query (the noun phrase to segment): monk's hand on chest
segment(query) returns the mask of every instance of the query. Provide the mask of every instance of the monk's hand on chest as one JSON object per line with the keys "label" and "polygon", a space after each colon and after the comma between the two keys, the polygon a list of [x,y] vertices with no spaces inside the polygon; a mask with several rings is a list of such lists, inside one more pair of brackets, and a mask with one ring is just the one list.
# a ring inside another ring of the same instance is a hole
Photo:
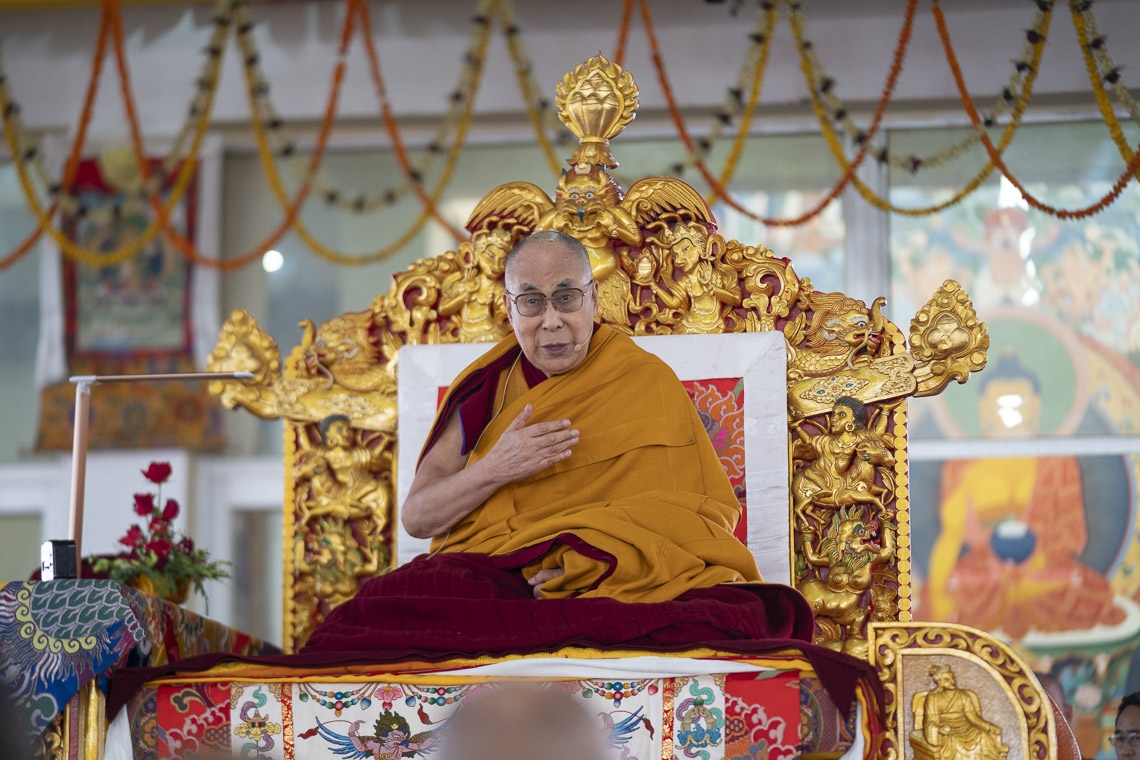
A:
{"label": "monk's hand on chest", "polygon": [[565,419],[548,422],[528,424],[533,412],[532,406],[528,404],[502,435],[481,463],[494,478],[503,484],[519,481],[535,474],[571,456],[571,447],[579,442],[579,430],[571,428],[571,422]]}

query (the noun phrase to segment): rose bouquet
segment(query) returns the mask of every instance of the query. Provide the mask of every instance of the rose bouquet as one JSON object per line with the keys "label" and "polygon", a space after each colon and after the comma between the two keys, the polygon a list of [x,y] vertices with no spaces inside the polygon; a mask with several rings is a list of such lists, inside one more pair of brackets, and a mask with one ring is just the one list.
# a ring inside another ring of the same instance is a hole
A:
{"label": "rose bouquet", "polygon": [[142,473],[156,488],[157,493],[135,493],[134,498],[134,512],[146,522],[132,525],[119,542],[127,548],[117,556],[94,558],[91,569],[113,579],[134,586],[140,590],[177,603],[185,602],[191,586],[205,597],[202,581],[229,577],[229,562],[211,561],[207,550],[196,547],[191,538],[174,530],[173,523],[181,508],[175,499],[161,500],[162,485],[169,479],[172,469],[168,462],[153,462]]}

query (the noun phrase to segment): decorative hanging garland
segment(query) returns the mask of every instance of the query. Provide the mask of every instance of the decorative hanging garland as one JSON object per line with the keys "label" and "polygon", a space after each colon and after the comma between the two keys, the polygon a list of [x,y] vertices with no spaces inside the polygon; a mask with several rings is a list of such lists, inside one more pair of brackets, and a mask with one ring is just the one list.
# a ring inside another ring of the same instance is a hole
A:
{"label": "decorative hanging garland", "polygon": [[[171,150],[162,160],[149,185],[125,193],[125,205],[144,201],[148,193],[159,192],[168,181],[170,173],[185,160],[185,145],[187,140],[198,139],[208,126],[212,102],[219,79],[225,42],[232,19],[233,6],[242,0],[219,0],[213,19],[214,29],[205,51],[208,56],[196,81],[197,89],[186,118],[175,139]],[[44,165],[42,153],[33,146],[20,152],[18,160],[29,161],[43,186],[58,199],[58,207],[68,213],[82,212],[82,203],[68,189],[55,185]],[[31,144],[17,109],[12,117],[18,143],[25,145]]]}
{"label": "decorative hanging garland", "polygon": [[[1132,163],[1133,152],[1127,140],[1104,87],[1103,81],[1111,77],[1115,78],[1116,84],[1124,86],[1119,74],[1119,69],[1115,67],[1106,75],[1100,68],[1100,61],[1093,55],[1094,47],[1089,38],[1089,30],[1085,14],[1091,15],[1091,2],[1072,2],[1072,17],[1088,74],[1100,112],[1109,130],[1112,139],[1125,162]],[[1098,37],[1100,43],[1096,46],[1103,51],[1107,60],[1107,53],[1104,49],[1104,37]],[[1077,10],[1078,5],[1087,6],[1083,13]],[[1140,173],[1136,177],[1140,182]],[[1134,101],[1131,105],[1135,107]]]}
{"label": "decorative hanging garland", "polygon": [[562,162],[554,151],[548,135],[551,130],[558,135],[558,140],[563,143],[569,141],[570,133],[561,126],[555,110],[551,108],[550,101],[544,97],[542,87],[535,77],[532,62],[526,50],[510,0],[500,0],[497,4],[501,29],[505,37],[528,117],[534,129],[542,152],[555,175],[562,174]]}
{"label": "decorative hanging garland", "polygon": [[[349,0],[346,9],[347,14],[358,13],[362,23],[362,32],[370,66],[370,73],[381,101],[381,116],[389,132],[395,154],[402,169],[412,182],[413,190],[423,205],[425,211],[448,231],[458,242],[466,239],[466,234],[450,223],[437,207],[438,198],[428,195],[422,184],[422,176],[416,174],[401,137],[388,100],[378,56],[373,44],[368,9],[365,0]],[[485,45],[475,53],[472,69],[481,75],[485,58]],[[471,117],[468,110],[466,117],[461,117],[460,128],[456,136],[457,143],[460,135],[466,131],[466,122]],[[468,100],[474,102],[474,92],[470,92]],[[298,219],[298,233],[302,229]],[[318,247],[310,246],[316,251]],[[301,236],[307,238],[307,233]]]}
{"label": "decorative hanging garland", "polygon": [[[21,186],[40,227],[0,261],[0,272],[25,255],[45,231],[67,256],[87,266],[110,266],[132,257],[161,232],[194,262],[228,271],[252,263],[292,228],[318,256],[338,264],[357,265],[386,259],[416,236],[430,217],[444,224],[458,240],[466,237],[438,211],[438,202],[451,179],[471,121],[493,21],[497,18],[506,39],[525,107],[543,154],[554,170],[560,166],[548,136],[556,114],[541,94],[509,0],[483,0],[478,7],[465,65],[439,133],[418,166],[411,162],[395,121],[380,68],[366,2],[346,0],[346,17],[332,90],[314,150],[299,176],[299,190],[290,198],[277,171],[274,153],[298,165],[302,163],[274,110],[243,0],[219,0],[198,86],[172,149],[157,168],[151,168],[143,143],[125,57],[120,0],[104,0],[88,89],[61,182],[53,185],[38,149],[31,144],[0,64],[0,116]],[[816,217],[851,182],[865,199],[881,210],[912,216],[934,213],[962,201],[998,168],[1034,208],[1066,220],[1093,216],[1113,202],[1134,176],[1140,181],[1140,153],[1129,145],[1108,96],[1107,84],[1135,121],[1140,124],[1140,108],[1128,90],[1096,24],[1091,0],[1070,0],[1070,10],[1098,107],[1127,167],[1110,192],[1095,203],[1082,209],[1058,209],[1031,195],[1011,173],[1001,157],[1020,124],[1032,92],[1053,9],[1053,0],[1037,0],[1038,14],[1027,34],[1027,47],[1014,63],[1015,70],[990,114],[981,116],[969,98],[938,0],[931,7],[958,91],[974,129],[971,135],[928,156],[891,156],[871,146],[897,81],[909,39],[917,0],[911,0],[882,97],[865,132],[855,125],[805,33],[800,0],[788,0],[789,17],[820,129],[844,175],[815,208],[793,219],[767,219],[744,208],[726,189],[738,167],[760,97],[777,11],[774,1],[765,0],[742,68],[708,136],[694,140],[681,115],[667,74],[646,0],[624,0],[614,59],[620,64],[624,59],[635,2],[639,5],[654,65],[687,157],[672,169],[697,168],[716,198],[755,221],[774,226],[797,225]],[[286,214],[280,226],[255,248],[235,258],[222,260],[206,256],[171,225],[171,215],[191,185],[195,163],[209,120],[229,30],[237,23],[259,155],[274,195]],[[56,210],[82,211],[71,189],[93,112],[108,36],[112,39],[133,147],[143,182],[124,202],[148,201],[156,218],[136,240],[108,253],[75,245],[53,222]],[[407,183],[377,196],[351,198],[322,184],[319,170],[333,122],[346,67],[345,55],[356,22],[360,25],[384,123]],[[299,211],[314,189],[328,202],[358,211],[392,205],[412,191],[422,202],[423,211],[395,243],[370,254],[355,256],[332,251],[315,239],[300,221]],[[915,171],[954,159],[980,141],[990,162],[948,201],[922,209],[901,208],[878,196],[855,173],[868,152],[895,168]],[[739,116],[733,144],[718,178],[704,163],[714,144]],[[450,143],[441,176],[430,193],[423,185],[424,172],[446,143]],[[996,147],[986,129],[1009,108],[1012,117]],[[848,160],[833,121],[860,147],[854,159]],[[31,176],[35,176],[53,198],[46,210]],[[172,187],[163,201],[162,188]]]}
{"label": "decorative hanging garland", "polygon": [[[73,141],[64,169],[60,190],[69,190],[79,165],[80,155],[91,119],[100,80],[106,43],[110,30],[110,22],[106,14],[102,12],[93,57],[91,71]],[[3,68],[0,59],[0,115],[7,144],[14,160],[20,184],[34,213],[39,209],[38,194],[30,180],[24,158],[30,148],[26,136],[16,130],[22,125],[17,104],[11,98]],[[0,259],[0,272],[9,267],[29,251],[50,224],[58,203],[53,199],[46,213],[48,225],[44,225],[40,214],[36,214],[38,226],[26,239],[11,252]]]}
{"label": "decorative hanging garland", "polygon": [[[986,127],[993,126],[1004,114],[1005,110],[1022,101],[1028,102],[1032,81],[1030,73],[1037,71],[1042,47],[1036,43],[1047,36],[1054,6],[1054,0],[1040,0],[1036,17],[1026,33],[1026,46],[1014,62],[1014,70],[992,109],[982,120]],[[838,96],[835,78],[828,75],[820,61],[814,44],[802,34],[805,24],[800,0],[788,0],[789,15],[797,44],[801,46],[810,66],[812,80],[816,85],[827,112],[841,125],[849,140],[858,145],[866,140],[866,134],[851,120],[850,111]],[[872,147],[873,156],[881,163],[889,163],[891,167],[912,172],[941,165],[959,157],[980,141],[980,133],[976,129],[954,144],[928,155],[893,156],[885,147]]]}
{"label": "decorative hanging garland", "polygon": [[[300,211],[311,190],[311,184],[302,183],[292,199],[285,198],[283,203],[284,217],[279,226],[266,239],[236,258],[224,259],[209,257],[198,252],[193,244],[175,231],[168,238],[191,260],[200,265],[227,271],[240,268],[260,258],[266,250],[275,245],[299,220]],[[319,129],[316,143],[311,153],[306,175],[313,176],[318,169],[328,143],[338,104],[346,68],[346,55],[354,24],[355,13],[350,12],[345,15],[330,93]],[[252,98],[257,84],[252,77],[250,69],[245,67],[246,81],[259,152],[263,165],[274,168],[272,172],[267,172],[272,189],[284,191],[280,186],[272,155],[264,138],[264,130],[260,128],[259,113]],[[238,18],[239,29],[250,24],[249,18],[243,15]],[[280,203],[283,196],[275,194]],[[273,179],[278,179],[278,184],[274,187]]]}
{"label": "decorative hanging garland", "polygon": [[[760,28],[751,35],[753,45],[751,52],[759,45],[756,62],[753,71],[747,103],[742,109],[741,118],[737,133],[718,179],[720,185],[727,188],[734,176],[748,139],[752,122],[761,96],[763,82],[769,58],[769,53],[778,15],[774,2],[762,2],[761,7],[762,12]],[[721,117],[716,123],[713,134],[710,139],[710,146],[719,136],[720,127],[727,124],[728,120]],[[738,80],[737,87],[729,91],[734,96],[732,102],[741,103],[740,94],[743,88]],[[709,202],[714,203],[719,195],[715,189],[710,193]]]}
{"label": "decorative hanging garland", "polygon": [[[42,207],[25,162],[16,162],[17,174],[30,207],[40,226],[58,245],[63,254],[90,266],[110,266],[133,257],[158,233],[159,225],[153,224],[135,240],[113,251],[104,253],[77,245],[55,225],[52,216],[57,205],[54,201],[46,212]],[[89,86],[90,103],[85,103],[85,119],[80,120],[84,127],[83,134],[77,135],[64,177],[64,185],[69,187],[77,168],[86,126],[90,121],[90,108],[93,104],[99,78],[93,76],[93,84]],[[114,38],[114,16],[118,9],[117,0],[106,0],[101,10],[100,32],[96,47],[96,56],[100,64],[97,68],[101,74],[101,63],[108,30]],[[4,131],[10,147],[14,149],[16,136],[8,119],[4,121]]]}
{"label": "decorative hanging garland", "polygon": [[[420,186],[436,157],[444,153],[443,146],[451,142],[471,93],[471,81],[483,63],[475,54],[481,33],[477,23],[469,43],[459,83],[450,95],[449,108],[419,165],[414,165],[408,160],[403,140],[393,119],[384,118],[385,127],[406,180],[404,184],[372,195],[348,193],[332,188],[317,175],[306,177],[305,161],[296,152],[296,141],[287,134],[285,123],[273,107],[267,78],[260,68],[260,57],[252,33],[252,22],[239,25],[239,40],[243,53],[247,79],[254,81],[254,101],[263,115],[263,120],[277,155],[290,161],[300,183],[310,183],[314,193],[331,205],[359,213],[393,206],[409,193],[416,193],[424,203],[426,196]],[[358,12],[370,67],[374,68],[373,78],[381,99],[382,112],[392,113],[372,38],[373,34],[367,7]]]}
{"label": "decorative hanging garland", "polygon": [[[148,192],[146,198],[156,216],[150,227],[139,236],[148,242],[161,230],[167,239],[178,247],[194,247],[172,225],[170,217],[192,184],[197,172],[197,159],[208,122],[208,115],[212,110],[212,97],[201,117],[200,128],[195,131],[188,159],[182,162],[165,203],[158,192]],[[112,11],[112,30],[113,49],[132,146],[144,189],[152,187],[150,161],[143,141],[141,128],[127,64],[120,0],[106,0]]]}
{"label": "decorative hanging garland", "polygon": [[1126,109],[1135,123],[1140,125],[1140,108],[1125,83],[1121,75],[1122,67],[1116,64],[1108,54],[1106,36],[1100,33],[1092,10],[1093,0],[1070,0],[1070,6],[1079,35],[1083,26],[1085,30],[1084,38],[1088,43],[1082,42],[1081,49],[1086,56],[1091,55],[1096,61],[1103,81],[1112,85],[1114,93],[1119,101]]}
{"label": "decorative hanging garland", "polygon": [[[924,207],[914,208],[899,207],[879,196],[856,175],[852,175],[851,182],[865,200],[880,210],[912,217],[928,215],[939,212],[961,201],[977,189],[993,171],[994,163],[989,161],[965,186],[944,202]],[[844,148],[840,139],[831,124],[830,118],[820,99],[820,84],[812,79],[812,68],[802,41],[806,39],[798,27],[800,18],[791,18],[801,60],[801,68],[808,86],[811,104],[824,137],[837,163],[842,167],[848,166]],[[1028,104],[1037,72],[1041,54],[1047,38],[1048,26],[1035,40],[1038,49],[1033,56],[1034,64],[1029,71],[1024,91],[1014,108],[1013,117],[1004,129],[999,148],[1003,151],[1012,140],[1024,110]]]}
{"label": "decorative hanging garland", "polygon": [[[156,226],[161,227],[167,239],[192,261],[201,265],[228,271],[242,267],[258,259],[264,252],[288,232],[298,215],[309,188],[303,185],[293,200],[280,227],[253,249],[238,257],[225,260],[206,256],[197,251],[193,244],[171,226],[168,211],[154,194],[147,197],[156,216]],[[132,139],[131,144],[141,171],[146,172],[148,165],[145,148],[142,143],[133,94],[129,84],[129,73],[126,66],[125,54],[122,50],[122,34],[118,0],[107,0],[105,7],[112,11],[112,36],[118,44],[116,59],[120,69],[125,110],[127,115]],[[344,57],[342,52],[337,70],[334,74],[333,86],[317,146],[313,154],[314,164],[319,164],[331,127],[340,90],[339,84],[343,77]]]}
{"label": "decorative hanging garland", "polygon": [[[721,184],[728,185],[724,178],[734,175],[742,152],[750,135],[749,130],[759,102],[763,82],[766,72],[771,41],[778,14],[774,0],[761,0],[757,24],[749,34],[749,46],[734,84],[727,89],[725,102],[717,112],[711,127],[706,136],[694,138],[692,151],[687,148],[684,159],[668,168],[673,174],[682,175],[689,169],[706,160],[727,129],[739,120],[732,146],[720,173]],[[746,101],[744,95],[746,91],[750,94]]]}
{"label": "decorative hanging garland", "polygon": [[[419,217],[394,243],[370,254],[348,255],[333,251],[322,245],[308,230],[298,217],[293,222],[293,229],[316,255],[334,263],[346,265],[360,265],[377,262],[389,257],[402,248],[417,234],[430,216],[430,208],[426,205]],[[274,195],[282,206],[289,200],[274,161],[258,111],[253,109],[252,114],[259,155]],[[447,163],[431,196],[433,202],[439,199],[449,183],[464,143],[466,126],[469,122],[475,99],[474,94],[467,102],[460,133],[448,156]],[[350,0],[350,12],[346,14],[345,35],[342,39],[342,59],[351,38],[352,20],[358,10],[363,4],[363,0]],[[490,36],[490,25],[485,27],[478,54],[481,58],[485,55]],[[489,13],[493,11],[496,0],[483,0],[479,9]],[[333,84],[338,89],[343,75],[343,68],[338,64],[338,77]],[[254,90],[251,79],[250,93]],[[327,140],[327,133],[321,137]],[[335,102],[330,99],[330,107]]]}
{"label": "decorative hanging garland", "polygon": [[[717,113],[709,134],[694,141],[691,146],[686,146],[686,155],[681,161],[672,165],[667,171],[680,175],[706,158],[725,130],[738,118],[744,117],[736,132],[733,145],[721,171],[721,185],[727,185],[739,163],[739,159],[748,139],[751,122],[756,110],[766,69],[772,34],[777,18],[776,5],[773,0],[762,0],[759,5],[761,11],[757,25],[749,35],[750,44],[734,85],[728,88],[726,102]],[[624,58],[633,11],[638,0],[625,0],[613,59],[620,66]],[[744,96],[746,90],[750,93],[746,102]]]}
{"label": "decorative hanging garland", "polygon": [[[59,188],[52,188],[56,199],[45,212],[28,176],[27,165],[17,162],[17,171],[28,202],[40,226],[38,234],[46,231],[58,245],[63,254],[81,263],[92,266],[109,266],[129,259],[151,241],[164,225],[162,217],[147,227],[134,242],[109,252],[101,252],[78,245],[56,226],[52,217],[58,207],[73,213],[81,213],[82,207],[70,191],[70,184],[77,168],[102,70],[102,62],[108,34],[116,41],[115,52],[120,64],[120,82],[125,71],[122,47],[122,31],[118,3],[109,0],[104,5],[90,84],[63,182]],[[139,168],[144,178],[138,191],[128,195],[127,203],[154,197],[165,183],[164,169],[178,161],[185,135],[193,135],[192,145],[187,158],[181,160],[181,171],[170,193],[167,208],[171,210],[179,203],[188,189],[194,173],[194,160],[208,124],[220,66],[221,51],[212,55],[212,49],[224,44],[229,14],[235,4],[230,0],[222,0],[219,5],[204,74],[199,80],[199,93],[172,151],[164,160],[161,180],[150,174],[149,161]],[[6,122],[5,129],[10,146],[19,140],[17,126]],[[17,251],[29,249],[34,240],[30,237]],[[212,69],[215,74],[212,79],[207,75]],[[213,84],[201,84],[205,80],[210,80]],[[41,163],[39,171],[46,175]],[[11,255],[2,263],[7,264]]]}
{"label": "decorative hanging garland", "polygon": [[[1134,153],[1124,172],[1116,181],[1108,193],[1091,205],[1077,209],[1061,209],[1045,203],[1029,192],[1007,167],[999,150],[995,148],[987,134],[983,133],[981,140],[992,162],[1021,194],[1027,203],[1038,210],[1055,217],[1067,220],[1082,219],[1099,213],[1116,200],[1140,167],[1140,151]],[[957,58],[952,47],[945,19],[939,0],[932,0],[932,8],[949,66],[963,103],[971,120],[977,128],[982,119],[971,102]]]}
{"label": "decorative hanging garland", "polygon": [[617,38],[614,49],[613,60],[618,66],[624,66],[625,52],[630,30],[633,12],[637,0],[623,0],[622,14],[620,19]]}
{"label": "decorative hanging garland", "polygon": [[[844,174],[833,188],[810,211],[791,219],[774,219],[761,216],[746,208],[722,187],[702,161],[696,165],[712,189],[718,193],[727,205],[751,219],[770,226],[794,226],[805,223],[819,214],[830,204],[855,177],[855,172],[864,159],[897,83],[908,46],[918,0],[909,0],[903,26],[894,54],[891,68],[883,92],[869,128],[867,140],[861,145],[854,161],[848,164],[843,157]],[[650,14],[645,0],[638,0],[650,45],[651,53],[671,115],[683,142],[690,144],[691,140],[678,107],[661,58]]]}

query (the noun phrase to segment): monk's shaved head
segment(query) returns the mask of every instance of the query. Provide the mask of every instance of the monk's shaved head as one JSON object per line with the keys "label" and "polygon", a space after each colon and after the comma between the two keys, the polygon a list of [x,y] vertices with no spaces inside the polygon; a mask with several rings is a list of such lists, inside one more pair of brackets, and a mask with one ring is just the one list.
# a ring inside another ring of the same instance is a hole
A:
{"label": "monk's shaved head", "polygon": [[551,230],[546,230],[533,233],[522,240],[508,253],[505,263],[504,278],[509,277],[513,264],[521,254],[529,249],[540,246],[545,250],[549,250],[557,246],[562,248],[568,256],[576,257],[580,259],[583,269],[583,277],[587,276],[592,270],[588,253],[584,245],[574,237],[563,233]]}
{"label": "monk's shaved head", "polygon": [[473,695],[464,700],[452,719],[447,724],[443,737],[443,760],[500,760],[505,757],[514,760],[604,760],[601,724],[588,713],[569,695],[551,688],[518,685],[497,688]]}

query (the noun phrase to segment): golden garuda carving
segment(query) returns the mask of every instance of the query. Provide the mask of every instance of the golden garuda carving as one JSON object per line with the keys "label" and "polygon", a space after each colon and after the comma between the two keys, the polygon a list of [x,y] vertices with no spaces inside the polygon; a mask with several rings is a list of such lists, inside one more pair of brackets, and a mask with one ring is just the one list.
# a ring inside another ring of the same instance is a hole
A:
{"label": "golden garuda carving", "polygon": [[[909,520],[905,490],[905,398],[935,392],[984,365],[988,339],[964,292],[949,281],[914,320],[910,353],[903,332],[881,314],[881,298],[870,306],[840,294],[821,293],[766,247],[724,239],[704,198],[682,180],[666,177],[643,178],[624,192],[610,171],[618,165],[609,144],[634,118],[639,97],[631,75],[599,54],[571,71],[558,86],[556,101],[561,119],[580,140],[551,197],[533,183],[500,184],[477,203],[465,226],[472,236],[453,251],[415,262],[363,311],[348,313],[318,326],[304,322],[301,342],[283,362],[276,346],[247,313],[238,310],[226,324],[209,368],[253,371],[254,383],[215,383],[210,390],[227,405],[286,420],[285,589],[286,648],[298,647],[333,606],[353,595],[361,579],[387,568],[392,558],[393,493],[392,464],[396,443],[396,351],[409,344],[494,341],[507,333],[502,271],[507,253],[524,236],[536,230],[556,229],[580,239],[587,247],[599,287],[600,319],[635,335],[781,331],[787,341],[789,433],[795,444],[790,508],[794,508],[796,583],[818,606],[819,640],[854,652],[866,647],[866,621],[909,619]],[[858,569],[843,563],[850,552],[869,557]]]}

